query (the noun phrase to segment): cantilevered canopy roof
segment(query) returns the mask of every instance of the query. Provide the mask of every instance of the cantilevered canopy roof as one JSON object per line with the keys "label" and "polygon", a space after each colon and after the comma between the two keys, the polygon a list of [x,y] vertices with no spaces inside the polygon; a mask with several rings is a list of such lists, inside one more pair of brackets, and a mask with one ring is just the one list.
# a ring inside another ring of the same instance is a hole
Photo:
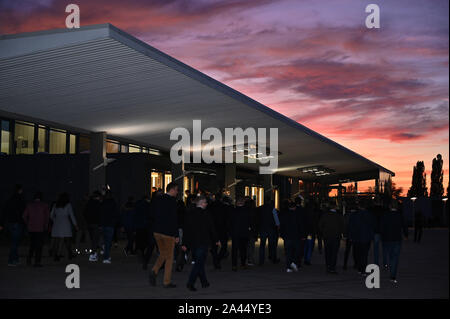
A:
{"label": "cantilevered canopy roof", "polygon": [[[169,139],[170,131],[176,127],[192,128],[192,119],[202,120],[202,128],[215,127],[223,130],[227,127],[279,128],[279,174],[309,178],[310,174],[305,174],[298,168],[324,166],[335,172],[326,177],[330,183],[345,179],[358,180],[378,178],[380,174],[395,174],[381,166],[342,146],[169,56],[109,24],[84,26],[79,29],[63,29],[0,36],[0,114],[31,118],[46,123],[55,123],[87,132],[106,131],[109,135],[169,150],[174,142]],[[252,164],[240,164],[248,167]]]}

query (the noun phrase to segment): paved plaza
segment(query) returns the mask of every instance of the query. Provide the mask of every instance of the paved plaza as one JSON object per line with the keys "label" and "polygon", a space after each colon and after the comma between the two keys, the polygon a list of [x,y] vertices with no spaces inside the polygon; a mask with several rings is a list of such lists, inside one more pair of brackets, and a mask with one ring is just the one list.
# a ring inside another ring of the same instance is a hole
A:
{"label": "paved plaza", "polygon": [[[63,259],[58,263],[53,262],[48,256],[43,259],[44,268],[34,268],[23,265],[16,267],[7,267],[7,255],[8,249],[2,234],[3,241],[0,248],[0,298],[184,298],[221,298],[226,299],[249,298],[253,299],[332,298],[449,298],[449,245],[448,230],[440,229],[424,230],[424,236],[421,244],[414,244],[411,239],[405,242],[402,248],[398,277],[399,283],[395,286],[390,283],[386,272],[382,270],[381,289],[367,289],[363,279],[352,269],[345,271],[340,266],[338,275],[325,274],[324,257],[314,250],[313,265],[302,267],[298,273],[286,273],[283,266],[284,255],[280,246],[281,263],[277,265],[267,264],[262,267],[256,265],[248,270],[232,272],[230,257],[223,264],[222,270],[216,271],[212,268],[210,255],[208,259],[207,274],[212,286],[206,289],[199,288],[197,292],[189,292],[185,286],[191,265],[187,266],[182,273],[174,272],[173,281],[179,285],[174,289],[162,289],[162,275],[160,274],[157,287],[149,287],[147,278],[148,273],[143,271],[136,257],[125,257],[122,251],[123,242],[112,251],[113,264],[89,263],[86,256],[77,257],[72,263],[79,265],[81,274],[81,288],[68,290],[65,285],[67,259]],[[23,262],[27,248],[23,244],[20,251]],[[343,252],[342,244],[338,264],[342,266]],[[45,256],[48,250],[46,245]]]}

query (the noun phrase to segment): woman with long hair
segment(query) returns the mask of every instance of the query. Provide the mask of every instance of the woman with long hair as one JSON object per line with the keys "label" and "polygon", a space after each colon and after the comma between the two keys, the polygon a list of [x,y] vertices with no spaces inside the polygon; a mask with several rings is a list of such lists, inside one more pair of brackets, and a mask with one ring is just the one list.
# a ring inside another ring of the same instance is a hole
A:
{"label": "woman with long hair", "polygon": [[64,241],[67,251],[69,260],[73,258],[73,254],[71,246],[72,240],[72,227],[76,227],[74,228],[77,229],[77,223],[74,214],[72,206],[70,203],[70,199],[68,193],[62,193],[59,197],[51,212],[50,216],[53,222],[52,232],[53,244],[53,252],[55,261],[59,261],[61,245]]}

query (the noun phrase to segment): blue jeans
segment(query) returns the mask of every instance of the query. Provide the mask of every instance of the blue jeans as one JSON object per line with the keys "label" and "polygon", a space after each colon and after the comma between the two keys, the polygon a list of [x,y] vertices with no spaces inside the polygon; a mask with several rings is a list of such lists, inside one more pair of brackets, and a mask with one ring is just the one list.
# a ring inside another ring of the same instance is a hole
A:
{"label": "blue jeans", "polygon": [[399,260],[400,253],[401,249],[401,244],[400,240],[395,242],[383,242],[383,251],[385,251],[387,255],[389,269],[390,271],[390,275],[391,279],[395,279],[396,278]]}
{"label": "blue jeans", "polygon": [[197,278],[198,277],[199,277],[202,285],[204,285],[208,282],[207,279],[205,271],[205,263],[208,251],[208,247],[206,246],[201,246],[192,249],[193,255],[193,259],[195,262],[191,270],[188,281],[188,285],[194,285]]}
{"label": "blue jeans", "polygon": [[110,251],[112,246],[112,242],[114,234],[114,227],[103,226],[103,230],[104,246],[105,246],[104,250],[104,254],[103,258],[105,259],[109,259],[110,257]]}
{"label": "blue jeans", "polygon": [[306,239],[305,243],[304,252],[304,260],[306,263],[310,263],[311,261],[312,253],[314,248],[315,240],[315,236],[311,236],[313,237],[310,239]]}
{"label": "blue jeans", "polygon": [[300,240],[294,239],[286,239],[285,238],[284,243],[286,254],[286,264],[287,268],[290,268],[291,263],[293,263],[298,264],[299,254]]}
{"label": "blue jeans", "polygon": [[10,234],[11,242],[10,252],[9,253],[8,264],[14,264],[19,262],[18,248],[22,237],[23,229],[23,225],[18,223],[9,223],[8,225],[8,229]]}
{"label": "blue jeans", "polygon": [[265,253],[266,241],[268,240],[269,259],[273,261],[275,261],[277,257],[277,252],[276,254],[277,246],[277,236],[275,231],[270,231],[268,232],[261,232],[260,237],[259,261],[259,264],[263,264],[265,260]]}

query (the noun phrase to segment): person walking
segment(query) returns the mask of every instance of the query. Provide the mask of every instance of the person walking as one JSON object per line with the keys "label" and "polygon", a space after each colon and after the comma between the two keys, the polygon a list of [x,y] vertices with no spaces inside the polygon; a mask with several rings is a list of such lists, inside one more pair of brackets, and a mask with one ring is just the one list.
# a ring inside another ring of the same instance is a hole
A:
{"label": "person walking", "polygon": [[240,258],[240,263],[241,269],[247,269],[247,250],[251,227],[250,213],[248,207],[245,206],[245,201],[242,197],[237,199],[236,206],[233,210],[231,215],[230,224],[230,232],[232,240],[232,270],[237,272],[238,254]]}
{"label": "person walking", "polygon": [[265,202],[261,208],[260,212],[258,226],[259,224],[258,230],[260,239],[259,258],[259,265],[262,266],[265,261],[265,252],[266,244],[268,241],[268,259],[274,263],[280,262],[277,258],[277,234],[280,224],[278,216],[278,212],[274,206],[274,201],[269,198],[266,198]]}
{"label": "person walking", "polygon": [[[383,215],[384,210],[382,205],[378,202],[376,202],[372,208],[371,211],[373,215],[375,225],[374,230],[373,248],[374,256],[374,264],[380,266],[379,258],[380,254],[381,244],[381,219]],[[385,255],[384,253],[383,256],[383,265],[386,264]]]}
{"label": "person walking", "polygon": [[306,239],[307,237],[307,232],[306,227],[308,222],[307,209],[306,205],[310,206],[303,197],[299,196],[294,199],[296,207],[296,212],[298,220],[299,225],[298,258],[296,262],[297,267],[300,268],[302,264],[304,256]]}
{"label": "person walking", "polygon": [[135,226],[135,204],[134,199],[131,195],[127,201],[124,205],[122,209],[121,215],[122,225],[127,237],[127,245],[123,249],[125,256],[131,255],[135,255],[135,247],[134,249],[136,231]]}
{"label": "person walking", "polygon": [[390,206],[390,210],[388,212],[384,213],[381,219],[381,238],[383,247],[383,251],[386,251],[388,264],[387,265],[390,272],[390,282],[397,284],[397,273],[403,236],[406,240],[408,237],[408,228],[401,212],[398,208],[398,204],[395,200]]}
{"label": "person walking", "polygon": [[354,246],[354,251],[356,259],[356,264],[359,275],[366,275],[366,267],[368,263],[368,255],[371,243],[374,237],[375,221],[372,214],[358,204],[356,211],[352,215],[349,221],[349,238]]}
{"label": "person walking", "polygon": [[214,269],[221,269],[221,262],[228,254],[227,250],[228,242],[228,231],[227,226],[229,223],[229,206],[226,202],[226,198],[222,197],[222,194],[218,193],[215,198],[215,200],[212,204],[209,210],[212,215],[215,229],[217,233],[220,245],[213,244],[211,250],[213,258]]}
{"label": "person walking", "polygon": [[60,251],[63,243],[66,247],[69,261],[74,257],[72,249],[72,235],[73,237],[72,227],[77,229],[77,223],[70,200],[68,193],[62,193],[59,197],[56,203],[53,207],[51,211],[50,217],[53,222],[52,230],[53,246],[54,261],[59,261],[61,256]]}
{"label": "person walking", "polygon": [[149,252],[150,237],[154,237],[150,230],[151,208],[154,202],[159,195],[158,191],[153,193],[151,200],[146,194],[136,202],[134,211],[134,228],[136,233],[135,238],[135,251],[141,261],[142,259],[142,266],[143,270],[147,270],[148,265],[151,255],[153,251],[153,246]]}
{"label": "person walking", "polygon": [[101,201],[102,197],[99,191],[95,191],[90,197],[85,207],[84,212],[84,218],[86,222],[88,232],[90,240],[90,250],[89,261],[94,262],[98,261],[98,253],[100,245],[99,243],[100,239],[100,219]]}
{"label": "person walking", "polygon": [[248,210],[250,218],[250,225],[249,238],[247,248],[247,266],[255,266],[255,243],[257,240],[257,230],[256,232],[257,224],[257,210],[255,196],[254,198],[246,197],[245,204]]}
{"label": "person walking", "polygon": [[211,214],[207,209],[208,204],[206,199],[202,194],[195,199],[196,207],[186,217],[184,228],[184,234],[182,250],[185,251],[189,247],[193,253],[194,262],[195,262],[191,270],[187,284],[187,288],[192,291],[196,291],[195,284],[197,278],[200,279],[202,287],[205,288],[211,286],[207,279],[205,269],[205,264],[209,248],[213,242],[216,245],[220,245]]}
{"label": "person walking", "polygon": [[111,256],[110,254],[112,246],[115,228],[118,223],[120,219],[120,211],[113,197],[112,192],[108,190],[105,194],[100,209],[100,225],[102,229],[104,245],[103,264],[111,264]]}
{"label": "person walking", "polygon": [[308,201],[306,208],[305,234],[306,236],[304,254],[304,264],[309,266],[311,263],[312,255],[314,248],[317,230],[316,227],[317,223],[318,209],[318,205],[314,202]]}
{"label": "person walking", "polygon": [[416,243],[420,243],[423,234],[424,218],[422,211],[420,209],[415,212],[414,225],[414,242]]}
{"label": "person walking", "polygon": [[9,232],[10,236],[10,249],[8,259],[8,266],[14,267],[20,264],[18,251],[21,239],[23,234],[24,224],[22,216],[26,207],[26,203],[23,194],[23,189],[21,185],[16,185],[13,195],[8,199],[3,209],[2,216],[0,224],[0,230],[2,230],[5,226]]}
{"label": "person walking", "polygon": [[160,254],[150,272],[149,277],[150,285],[155,286],[158,273],[164,263],[164,274],[163,287],[168,288],[174,288],[177,286],[171,282],[175,243],[179,242],[177,215],[177,203],[176,198],[178,194],[178,185],[174,182],[170,182],[166,188],[166,193],[156,198],[154,206],[152,208],[154,211],[154,222],[153,229],[154,235]]}
{"label": "person walking", "polygon": [[30,243],[29,252],[27,258],[27,265],[31,265],[33,256],[35,257],[34,267],[42,267],[41,261],[43,245],[44,245],[45,233],[48,229],[50,214],[48,205],[42,201],[42,192],[36,192],[32,202],[28,204],[24,212],[23,218],[25,222],[25,224],[30,236]]}
{"label": "person walking", "polygon": [[287,206],[280,216],[280,234],[284,241],[284,245],[286,256],[286,272],[290,273],[298,271],[299,252],[300,244],[301,232],[300,217],[297,210],[297,206],[295,202],[289,201]]}
{"label": "person walking", "polygon": [[348,212],[345,213],[344,218],[344,226],[345,232],[344,230],[345,244],[344,257],[343,270],[347,270],[348,266],[348,260],[351,254],[353,258],[353,268],[357,269],[358,268],[357,263],[357,259],[356,257],[357,253],[355,253],[355,248],[351,239],[351,235],[349,234],[354,230],[351,228],[354,224],[352,220],[357,212],[357,208],[353,206],[354,207],[349,207]]}
{"label": "person walking", "polygon": [[341,237],[344,232],[344,221],[343,216],[339,213],[335,207],[332,207],[328,212],[323,214],[319,222],[319,230],[323,236],[325,248],[326,272],[333,274],[337,274],[336,267],[337,260]]}

